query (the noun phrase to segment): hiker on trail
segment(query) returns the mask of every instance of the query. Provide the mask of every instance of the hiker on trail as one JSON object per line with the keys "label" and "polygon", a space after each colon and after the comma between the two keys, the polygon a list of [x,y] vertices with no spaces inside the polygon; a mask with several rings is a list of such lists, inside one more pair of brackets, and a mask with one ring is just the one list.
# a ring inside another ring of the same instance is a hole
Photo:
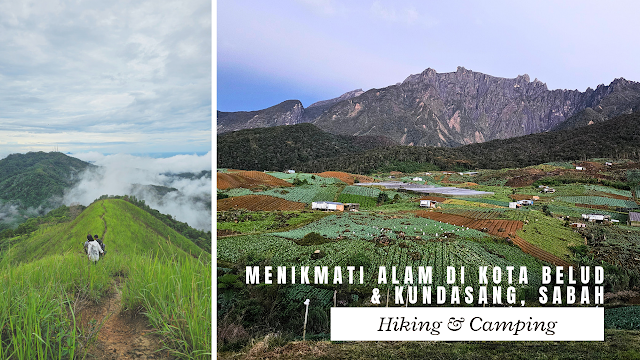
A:
{"label": "hiker on trail", "polygon": [[84,249],[86,253],[87,251],[89,242],[93,241],[93,238],[91,234],[89,232],[87,235],[87,241],[84,242]]}
{"label": "hiker on trail", "polygon": [[101,253],[104,253],[101,247],[97,241],[93,240],[89,242],[88,243],[87,248],[87,252],[89,260],[94,262],[94,264],[98,261]]}
{"label": "hiker on trail", "polygon": [[103,251],[103,255],[106,254],[106,247],[102,240],[99,238],[97,234],[95,235],[94,236],[94,240],[97,241]]}

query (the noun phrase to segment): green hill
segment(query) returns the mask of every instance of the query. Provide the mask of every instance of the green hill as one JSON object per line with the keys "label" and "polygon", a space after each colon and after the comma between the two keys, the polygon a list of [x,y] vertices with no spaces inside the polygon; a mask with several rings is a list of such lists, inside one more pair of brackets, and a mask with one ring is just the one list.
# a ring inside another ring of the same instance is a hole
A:
{"label": "green hill", "polygon": [[302,124],[243,130],[217,135],[218,167],[223,168],[233,168],[247,170],[274,170],[278,171],[293,168],[313,160],[347,155],[379,147],[394,145],[393,141],[380,136],[352,136],[336,135],[325,132],[311,124]]}
{"label": "green hill", "polygon": [[17,201],[25,207],[38,207],[44,203],[53,196],[62,196],[64,189],[74,184],[78,180],[77,175],[85,169],[94,165],[58,152],[30,152],[26,154],[11,154],[0,161],[0,199],[7,201]]}
{"label": "green hill", "polygon": [[[121,310],[144,314],[151,326],[155,328],[172,355],[184,359],[203,359],[211,357],[211,256],[191,241],[170,228],[144,210],[120,199],[97,200],[71,221],[40,224],[35,231],[6,240],[0,258],[0,323],[3,330],[0,346],[0,358],[32,359],[37,358],[65,359],[96,356],[91,353],[102,323],[100,319],[92,323],[85,317],[94,315],[78,311],[89,302],[98,306],[115,293],[121,294]],[[105,242],[107,253],[96,265],[90,264],[82,247],[88,232],[99,235]]]}
{"label": "green hill", "polygon": [[96,234],[103,240],[110,255],[155,253],[184,256],[188,255],[210,257],[210,255],[197,246],[191,241],[170,228],[143,210],[123,200],[114,199],[96,201],[71,222],[49,226],[45,225],[28,236],[23,236],[12,239],[13,245],[10,253],[3,254],[0,264],[32,261],[52,254],[76,253],[84,251],[82,245],[86,238],[87,233]]}

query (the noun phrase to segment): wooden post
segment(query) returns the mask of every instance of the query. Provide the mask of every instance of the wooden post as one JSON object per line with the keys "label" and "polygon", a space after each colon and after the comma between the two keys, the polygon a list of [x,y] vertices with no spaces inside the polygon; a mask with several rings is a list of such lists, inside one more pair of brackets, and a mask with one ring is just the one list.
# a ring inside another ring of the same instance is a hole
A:
{"label": "wooden post", "polygon": [[306,306],[305,316],[303,334],[303,341],[307,340],[306,339],[306,329],[308,313],[308,309],[310,301],[309,299],[306,299],[304,303]]}
{"label": "wooden post", "polygon": [[389,299],[389,286],[387,289],[386,303],[386,307],[388,307]]}
{"label": "wooden post", "polygon": [[337,307],[336,302],[337,290],[334,290],[334,294],[333,298],[334,302],[334,307]]}

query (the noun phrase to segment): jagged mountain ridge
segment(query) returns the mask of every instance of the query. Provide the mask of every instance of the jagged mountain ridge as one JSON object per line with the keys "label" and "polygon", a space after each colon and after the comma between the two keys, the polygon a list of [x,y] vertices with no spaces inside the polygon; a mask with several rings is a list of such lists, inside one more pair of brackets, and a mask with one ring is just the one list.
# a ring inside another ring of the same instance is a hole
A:
{"label": "jagged mountain ridge", "polygon": [[[467,70],[461,66],[455,73],[438,73],[430,68],[419,74],[410,76],[400,84],[368,91],[356,98],[341,102],[313,122],[322,129],[334,133],[356,135],[375,135],[384,134],[405,145],[456,146],[498,139],[503,139],[547,131],[588,107],[595,108],[606,99],[635,83],[622,79],[617,79],[608,86],[601,85],[596,90],[588,89],[584,92],[573,90],[549,90],[545,84],[536,79],[532,82],[526,74],[513,79],[501,78]],[[630,112],[634,101],[629,102],[627,97],[619,97],[615,110],[608,114],[607,118]]]}
{"label": "jagged mountain ridge", "polygon": [[237,112],[227,112],[217,111],[217,134],[246,129],[278,126],[312,122],[328,110],[335,104],[352,98],[360,95],[364,93],[361,88],[347,92],[338,97],[332,99],[316,102],[305,108],[299,100],[287,100],[274,106],[261,110],[245,112],[241,111]]}
{"label": "jagged mountain ridge", "polygon": [[[457,72],[439,73],[430,68],[419,74],[411,75],[401,83],[379,89],[372,89],[365,92],[353,91],[334,99],[320,103],[322,109],[313,109],[313,105],[305,109],[298,101],[296,110],[275,114],[275,107],[251,113],[253,117],[246,121],[247,113],[219,113],[218,124],[218,133],[250,127],[275,126],[266,124],[265,117],[270,117],[270,123],[279,125],[309,122],[328,132],[344,135],[384,135],[404,145],[455,146],[520,136],[563,128],[562,124],[566,122],[569,129],[607,120],[616,116],[633,112],[640,108],[640,83],[629,81],[622,78],[616,79],[608,86],[600,85],[595,90],[590,88],[583,92],[576,90],[548,90],[547,85],[537,79],[532,82],[527,74],[512,79],[496,77],[458,67]],[[285,102],[275,106],[281,108]],[[246,117],[241,121],[241,114]]]}

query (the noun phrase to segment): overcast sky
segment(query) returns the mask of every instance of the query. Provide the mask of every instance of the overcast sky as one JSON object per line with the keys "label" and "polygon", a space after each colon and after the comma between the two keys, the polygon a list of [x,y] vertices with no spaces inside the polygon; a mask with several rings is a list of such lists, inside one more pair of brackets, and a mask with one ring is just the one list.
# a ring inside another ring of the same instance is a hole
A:
{"label": "overcast sky", "polygon": [[8,153],[32,151],[51,151],[57,145],[61,152],[99,151],[108,153],[205,152],[211,150],[211,100],[212,10],[210,0],[144,1],[63,0],[41,1],[10,1],[0,1],[0,158]]}
{"label": "overcast sky", "polygon": [[640,81],[640,47],[636,36],[640,33],[640,2],[634,1],[455,1],[341,1],[337,0],[251,1],[217,0],[217,109],[224,111],[255,110],[268,107],[288,99],[300,99],[305,107],[316,101],[332,98],[357,88],[368,89],[388,86],[404,80],[408,75],[418,73],[430,67],[439,72],[453,72],[458,66],[495,76],[512,78],[525,73],[546,83],[549,89],[584,89],[603,83],[608,85],[614,78],[623,77],[629,80]]}

